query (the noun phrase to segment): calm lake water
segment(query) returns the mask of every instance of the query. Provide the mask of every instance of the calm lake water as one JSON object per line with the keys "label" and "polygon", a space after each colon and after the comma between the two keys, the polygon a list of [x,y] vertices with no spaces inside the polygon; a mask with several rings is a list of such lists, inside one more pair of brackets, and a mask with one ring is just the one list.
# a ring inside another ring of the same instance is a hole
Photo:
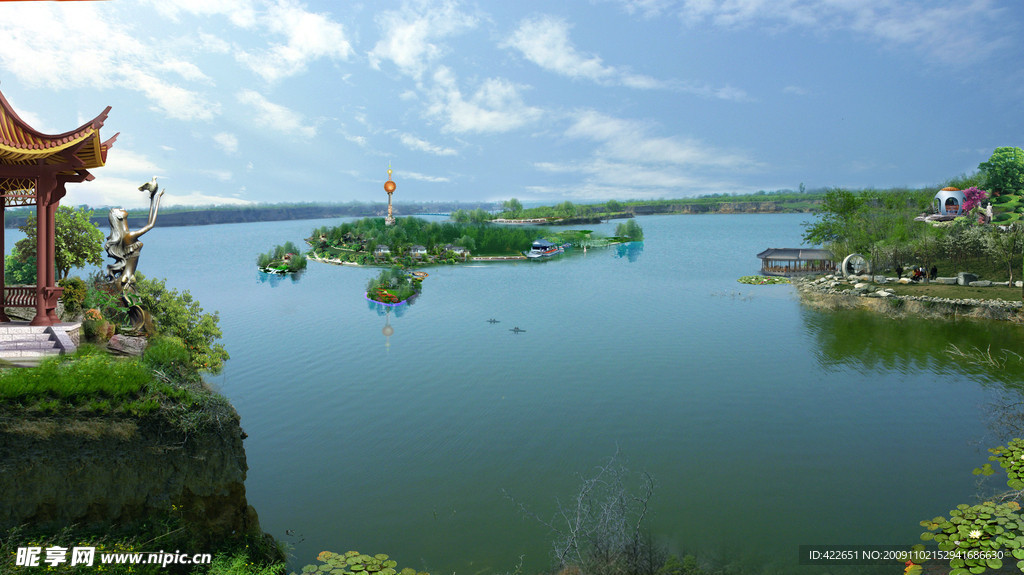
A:
{"label": "calm lake water", "polygon": [[[996,445],[988,405],[1021,379],[1021,371],[994,374],[949,359],[946,346],[1024,349],[1021,327],[991,323],[897,321],[860,313],[821,313],[800,307],[792,286],[746,286],[735,279],[759,271],[756,254],[768,247],[798,247],[805,215],[710,215],[641,217],[647,241],[628,250],[593,250],[547,261],[430,268],[421,297],[399,313],[380,315],[363,297],[365,282],[379,270],[312,263],[299,280],[262,277],[255,269],[255,255],[289,239],[297,243],[314,228],[342,219],[156,229],[147,235],[139,269],[197,297],[207,311],[218,310],[230,359],[221,375],[209,378],[236,405],[247,433],[248,495],[266,531],[294,545],[291,567],[297,571],[323,550],[388,553],[401,564],[436,573],[505,573],[522,559],[526,573],[549,566],[552,534],[504,494],[547,519],[573,499],[583,478],[614,454],[635,474],[650,473],[656,483],[648,524],[654,538],[676,553],[693,552],[711,559],[783,572],[824,573],[825,567],[796,567],[799,544],[908,546],[919,542],[920,522],[973,499],[977,490],[971,470],[987,461],[986,448]],[[590,226],[609,235],[615,224]]]}

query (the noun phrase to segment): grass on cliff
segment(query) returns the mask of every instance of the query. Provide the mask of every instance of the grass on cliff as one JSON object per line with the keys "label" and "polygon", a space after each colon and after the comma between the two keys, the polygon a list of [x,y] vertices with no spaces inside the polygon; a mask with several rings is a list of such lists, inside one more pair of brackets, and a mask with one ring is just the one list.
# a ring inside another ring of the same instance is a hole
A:
{"label": "grass on cliff", "polygon": [[226,398],[208,388],[190,364],[187,350],[181,340],[170,336],[153,340],[141,358],[121,358],[111,356],[99,348],[87,345],[80,347],[76,353],[47,359],[34,368],[15,368],[0,371],[0,410],[30,416],[76,415],[81,416],[162,416],[183,431],[190,431],[232,419],[232,410]]}
{"label": "grass on cliff", "polygon": [[[43,572],[52,574],[103,573],[115,575],[285,575],[287,566],[280,560],[284,553],[273,541],[253,536],[223,542],[212,548],[200,546],[172,513],[123,533],[72,526],[55,531],[40,531],[17,527],[0,533],[0,573],[6,574]],[[195,565],[170,564],[165,567],[159,564],[144,564],[150,553],[177,551],[191,558],[196,554],[210,554],[212,560],[209,564]],[[93,567],[70,566],[71,550],[75,547],[91,547],[95,550]],[[42,549],[38,567],[17,566],[17,548],[38,547]],[[46,563],[46,548],[59,547],[68,549],[66,563],[51,566]],[[119,554],[123,557],[134,554],[142,554],[140,563],[101,563],[103,554]]]}

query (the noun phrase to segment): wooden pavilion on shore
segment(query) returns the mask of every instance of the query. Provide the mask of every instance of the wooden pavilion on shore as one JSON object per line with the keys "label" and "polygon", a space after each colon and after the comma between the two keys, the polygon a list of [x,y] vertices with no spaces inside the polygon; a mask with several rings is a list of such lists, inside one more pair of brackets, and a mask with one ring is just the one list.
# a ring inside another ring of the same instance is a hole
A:
{"label": "wooden pavilion on shore", "polygon": [[[48,326],[60,323],[55,310],[63,289],[55,285],[55,216],[60,201],[66,194],[66,184],[94,180],[88,169],[105,166],[107,152],[117,138],[117,134],[103,142],[100,137],[100,130],[110,110],[109,106],[92,120],[73,130],[58,135],[46,135],[34,129],[18,116],[4,96],[0,92],[0,195],[3,201],[0,205],[0,217],[7,207],[36,206],[37,238],[36,250],[37,268],[37,285],[7,287],[0,271],[0,322],[11,321],[4,312],[5,307],[35,307],[36,313],[29,325]],[[5,253],[3,226],[0,224],[0,254]]]}
{"label": "wooden pavilion on shore", "polygon": [[829,250],[815,249],[785,248],[770,248],[756,255],[761,261],[761,274],[769,276],[794,276],[830,273],[836,271],[836,265],[833,259],[833,255]]}

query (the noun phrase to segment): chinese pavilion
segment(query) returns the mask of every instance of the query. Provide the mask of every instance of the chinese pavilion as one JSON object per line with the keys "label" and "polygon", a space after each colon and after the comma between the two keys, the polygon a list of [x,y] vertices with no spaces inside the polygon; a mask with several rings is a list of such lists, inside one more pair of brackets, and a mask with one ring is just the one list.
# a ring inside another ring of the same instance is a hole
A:
{"label": "chinese pavilion", "polygon": [[[87,170],[104,166],[107,154],[118,134],[105,141],[100,139],[100,130],[110,110],[109,106],[98,116],[74,130],[58,135],[42,134],[28,125],[18,115],[0,92],[0,196],[3,200],[0,209],[36,205],[37,239],[37,280],[35,286],[19,287],[6,287],[0,272],[0,321],[11,321],[4,312],[5,307],[35,307],[36,313],[30,324],[47,326],[60,322],[54,310],[63,289],[55,285],[55,215],[61,199],[66,195],[66,183],[78,183],[95,179]],[[3,226],[0,226],[0,255],[5,253]]]}

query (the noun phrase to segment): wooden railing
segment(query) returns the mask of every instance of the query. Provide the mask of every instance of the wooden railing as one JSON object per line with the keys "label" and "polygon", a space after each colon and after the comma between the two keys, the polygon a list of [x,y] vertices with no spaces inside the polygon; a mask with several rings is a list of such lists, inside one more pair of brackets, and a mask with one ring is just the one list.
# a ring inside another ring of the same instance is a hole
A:
{"label": "wooden railing", "polygon": [[4,305],[7,307],[36,307],[36,286],[18,286],[16,287],[4,287]]}

